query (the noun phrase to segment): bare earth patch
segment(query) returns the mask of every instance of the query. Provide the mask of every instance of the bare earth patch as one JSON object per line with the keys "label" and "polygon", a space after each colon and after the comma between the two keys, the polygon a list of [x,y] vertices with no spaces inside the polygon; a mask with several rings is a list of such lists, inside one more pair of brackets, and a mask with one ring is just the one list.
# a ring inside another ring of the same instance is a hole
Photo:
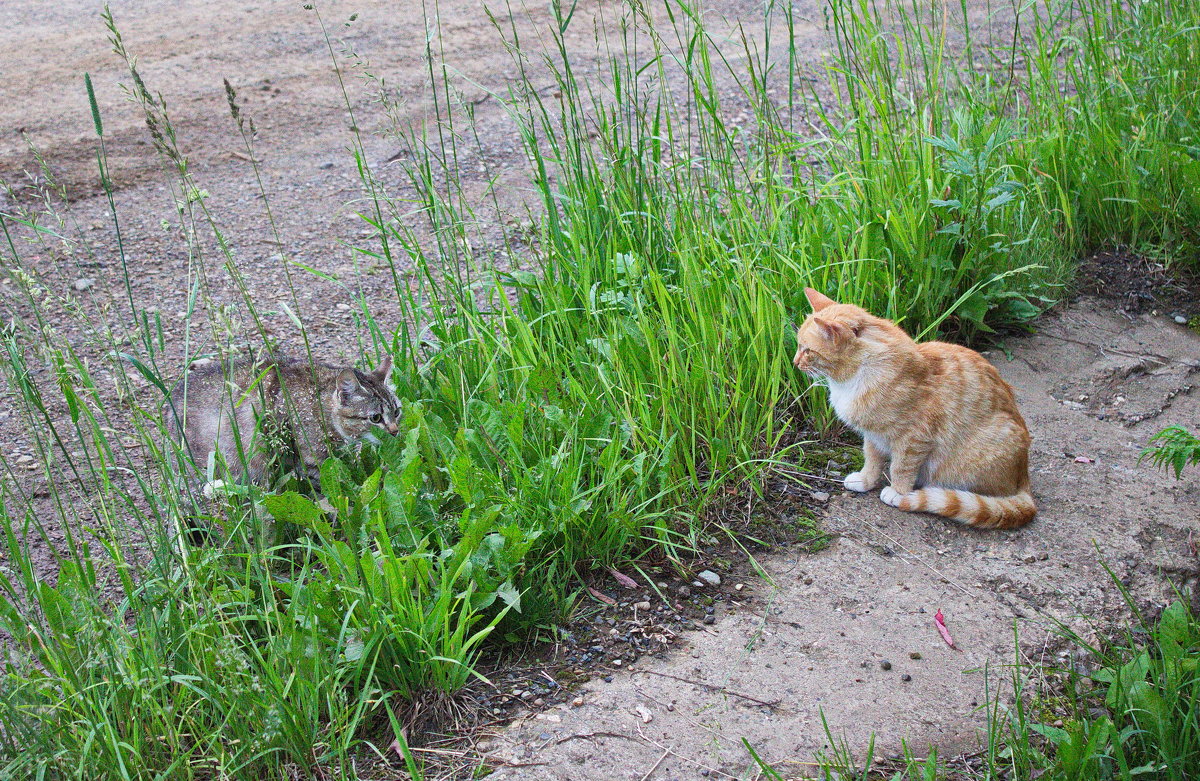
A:
{"label": "bare earth patch", "polygon": [[[785,553],[759,559],[773,582],[755,582],[755,607],[724,614],[664,660],[647,657],[614,675],[611,684],[596,677],[578,693],[584,702],[529,714],[483,744],[500,768],[491,778],[610,779],[740,777],[752,765],[743,738],[780,771],[802,775],[816,754],[830,749],[823,718],[833,737],[861,753],[874,733],[878,757],[895,754],[905,740],[919,755],[932,743],[944,757],[973,750],[985,739],[987,692],[1011,692],[1008,666],[1017,658],[1013,626],[1021,629],[1021,659],[1042,663],[1064,663],[1048,630],[1058,621],[1084,633],[1128,614],[1107,565],[1141,602],[1160,605],[1169,598],[1171,584],[1195,584],[1200,568],[1188,535],[1200,526],[1200,487],[1194,478],[1178,482],[1137,459],[1149,435],[1166,424],[1199,425],[1200,337],[1163,315],[1128,315],[1109,301],[1085,297],[1039,323],[1036,335],[1013,339],[989,356],[1014,388],[1034,436],[1032,478],[1040,516],[1024,530],[1004,533],[972,532],[932,516],[905,514],[882,504],[876,495],[835,495],[823,523],[837,538],[826,551],[813,555]],[[940,608],[961,652],[949,649],[934,627],[933,615]]]}

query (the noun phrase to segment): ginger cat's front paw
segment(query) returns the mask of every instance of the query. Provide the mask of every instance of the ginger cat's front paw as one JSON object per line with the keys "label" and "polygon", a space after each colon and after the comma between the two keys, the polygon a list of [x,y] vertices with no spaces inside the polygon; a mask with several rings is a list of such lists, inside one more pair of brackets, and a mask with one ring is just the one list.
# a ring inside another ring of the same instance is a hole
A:
{"label": "ginger cat's front paw", "polygon": [[844,487],[849,490],[857,492],[867,492],[873,490],[879,481],[869,482],[862,471],[854,472],[846,476],[844,480]]}
{"label": "ginger cat's front paw", "polygon": [[880,498],[885,504],[902,509],[908,509],[903,506],[906,495],[899,492],[889,485],[883,488],[880,494]]}

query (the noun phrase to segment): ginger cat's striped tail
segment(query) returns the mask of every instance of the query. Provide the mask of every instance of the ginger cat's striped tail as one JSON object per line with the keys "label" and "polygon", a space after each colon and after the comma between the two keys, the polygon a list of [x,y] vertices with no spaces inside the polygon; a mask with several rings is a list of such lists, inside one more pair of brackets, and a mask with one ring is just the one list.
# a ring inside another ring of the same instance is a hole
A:
{"label": "ginger cat's striped tail", "polygon": [[903,496],[897,506],[904,511],[923,511],[946,517],[976,528],[991,529],[1014,529],[1031,522],[1037,511],[1036,505],[1027,486],[1014,495],[1001,497],[987,496],[962,490],[926,487]]}

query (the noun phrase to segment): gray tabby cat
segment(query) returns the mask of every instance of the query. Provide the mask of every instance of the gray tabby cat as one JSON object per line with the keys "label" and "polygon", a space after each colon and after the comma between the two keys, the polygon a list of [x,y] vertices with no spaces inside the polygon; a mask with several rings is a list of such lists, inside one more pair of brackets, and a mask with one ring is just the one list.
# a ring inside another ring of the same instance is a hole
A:
{"label": "gray tabby cat", "polygon": [[378,427],[395,434],[401,406],[388,381],[393,363],[388,356],[375,371],[368,372],[287,358],[262,362],[236,361],[223,367],[219,364],[193,371],[177,384],[164,411],[169,434],[190,458],[199,474],[205,476],[210,459],[216,459],[216,474],[223,474],[220,464],[226,465],[230,478],[242,483],[261,484],[273,459],[281,459],[283,468],[302,470],[314,478],[332,446],[353,445],[372,438],[371,429]]}

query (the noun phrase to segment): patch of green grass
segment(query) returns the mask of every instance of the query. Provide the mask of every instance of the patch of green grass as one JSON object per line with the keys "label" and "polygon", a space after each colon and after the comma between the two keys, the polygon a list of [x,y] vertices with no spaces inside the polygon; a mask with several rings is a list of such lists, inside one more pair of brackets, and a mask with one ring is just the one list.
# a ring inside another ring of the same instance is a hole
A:
{"label": "patch of green grass", "polygon": [[861,446],[832,443],[818,443],[804,448],[800,464],[801,468],[807,471],[822,471],[828,468],[831,463],[837,465],[837,470],[846,473],[861,470],[864,458]]}
{"label": "patch of green grass", "polygon": [[[373,291],[390,284],[402,317],[394,329],[373,319],[369,296],[280,252],[292,316],[313,355],[294,290],[311,274],[341,285],[356,308],[364,357],[391,352],[405,413],[399,436],[324,464],[318,491],[296,480],[270,491],[235,487],[206,502],[180,479],[181,457],[162,434],[162,393],[183,368],[171,355],[161,314],[138,303],[128,271],[121,296],[90,313],[39,279],[31,255],[92,252],[69,238],[71,215],[22,209],[0,215],[13,318],[0,333],[6,396],[21,416],[47,496],[37,504],[7,451],[0,497],[6,561],[0,619],[14,640],[13,661],[0,680],[0,775],[93,778],[352,777],[354,762],[397,741],[412,776],[421,772],[402,735],[423,705],[435,709],[468,679],[489,632],[522,633],[565,614],[579,597],[581,573],[655,547],[675,558],[700,546],[704,514],[728,482],[749,480],[793,454],[782,444],[833,422],[825,397],[789,366],[806,284],[895,319],[916,335],[967,339],[1027,323],[1053,301],[1080,248],[1111,241],[1163,247],[1181,259],[1194,250],[1196,176],[1197,6],[1182,0],[1133,4],[1093,0],[1021,8],[1025,36],[991,49],[967,36],[963,53],[946,50],[942,12],[840,0],[828,9],[834,54],[822,90],[810,90],[793,41],[769,48],[710,29],[697,7],[672,2],[657,15],[638,4],[620,9],[601,76],[582,78],[566,32],[583,21],[558,4],[543,47],[529,46],[494,16],[518,77],[496,100],[506,109],[528,157],[534,226],[489,235],[484,207],[500,207],[494,188],[470,200],[457,162],[480,151],[479,131],[431,26],[426,60],[438,122],[398,130],[414,200],[391,194],[375,174],[356,131],[350,137],[372,239],[354,249]],[[273,344],[206,189],[196,180],[164,99],[146,85],[110,16],[111,42],[130,68],[130,96],[142,110],[178,209],[174,235],[189,259],[187,316],[170,337],[189,359],[222,350],[238,336]],[[127,266],[99,109],[92,99],[97,158],[123,269]],[[229,88],[233,126],[253,162],[254,128]],[[197,547],[178,531],[197,517],[213,527],[218,542]],[[790,8],[766,4],[763,29],[795,29]],[[56,576],[41,578],[29,546],[41,542],[54,551]],[[237,301],[216,300],[211,278],[228,274]],[[59,334],[61,311],[88,341],[75,344]],[[341,86],[345,68],[366,68],[352,53],[336,56]],[[264,190],[265,228],[280,240]],[[1007,67],[974,68],[986,55]]]}

